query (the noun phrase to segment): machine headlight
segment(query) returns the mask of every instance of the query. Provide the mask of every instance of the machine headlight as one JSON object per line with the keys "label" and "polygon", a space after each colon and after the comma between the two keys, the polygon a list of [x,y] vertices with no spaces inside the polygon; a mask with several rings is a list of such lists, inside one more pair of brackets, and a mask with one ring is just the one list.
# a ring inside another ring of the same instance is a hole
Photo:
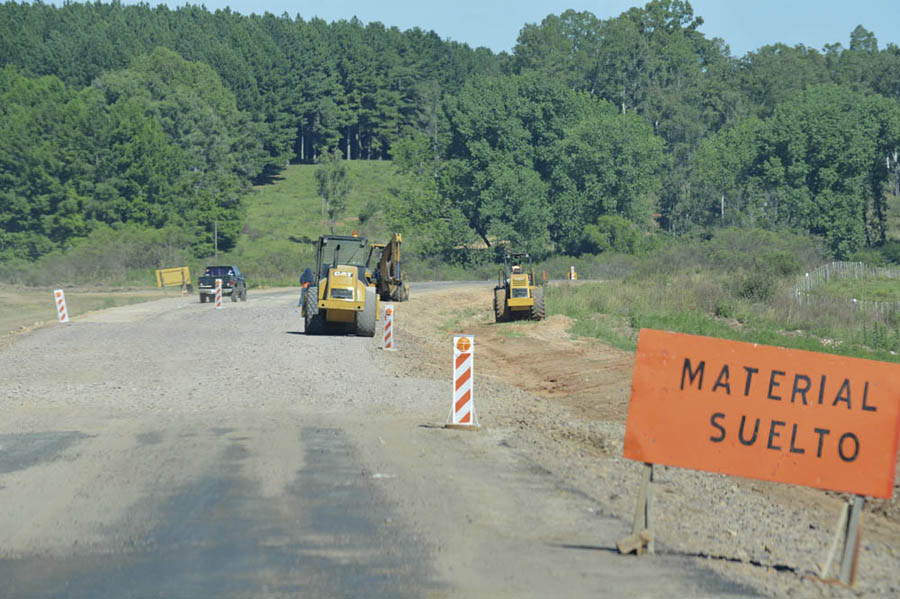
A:
{"label": "machine headlight", "polygon": [[331,290],[331,297],[335,299],[342,299],[353,300],[353,290],[345,288],[335,288]]}
{"label": "machine headlight", "polygon": [[515,287],[511,289],[511,297],[516,298],[528,298],[528,288],[515,288]]}

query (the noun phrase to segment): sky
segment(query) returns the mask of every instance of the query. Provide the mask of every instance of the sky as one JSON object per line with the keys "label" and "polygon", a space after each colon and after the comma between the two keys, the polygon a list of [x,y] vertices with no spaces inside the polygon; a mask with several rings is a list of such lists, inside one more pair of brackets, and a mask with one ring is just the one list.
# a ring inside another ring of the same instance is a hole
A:
{"label": "sky", "polygon": [[[356,17],[364,23],[376,21],[405,30],[415,27],[436,32],[441,38],[466,43],[473,47],[486,46],[495,52],[512,51],[521,28],[528,23],[538,23],[549,14],[559,14],[570,8],[579,11],[588,11],[603,19],[617,16],[632,6],[644,6],[644,0],[567,1],[551,0],[454,0],[437,2],[425,0],[189,0],[173,0],[167,3],[174,8],[185,3],[205,5],[210,11],[227,7],[240,14],[265,13],[299,15],[305,19],[319,17],[329,22]],[[849,33],[859,24],[875,34],[881,49],[889,43],[900,45],[900,0],[692,0],[693,13],[704,18],[701,30],[706,36],[724,38],[734,56],[741,56],[764,45],[781,42],[791,45],[801,44],[821,50],[824,45],[837,42],[849,46]],[[152,6],[159,0],[150,0]]]}

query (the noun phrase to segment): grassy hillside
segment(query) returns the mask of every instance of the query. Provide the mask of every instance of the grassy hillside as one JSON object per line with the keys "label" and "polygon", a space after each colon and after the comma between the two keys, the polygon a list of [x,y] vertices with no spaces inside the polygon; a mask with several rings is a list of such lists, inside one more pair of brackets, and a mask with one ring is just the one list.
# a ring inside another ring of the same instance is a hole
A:
{"label": "grassy hillside", "polygon": [[[220,255],[219,261],[234,260],[255,284],[296,284],[296,280],[304,266],[310,266],[314,258],[312,244],[318,236],[331,231],[327,215],[323,214],[321,200],[316,194],[315,165],[293,165],[288,167],[271,183],[257,187],[245,200],[247,217],[236,247],[231,253]],[[347,209],[335,226],[335,234],[350,234],[355,230],[372,241],[386,241],[390,233],[383,215],[393,175],[393,167],[389,161],[351,161],[347,163],[351,187]]]}

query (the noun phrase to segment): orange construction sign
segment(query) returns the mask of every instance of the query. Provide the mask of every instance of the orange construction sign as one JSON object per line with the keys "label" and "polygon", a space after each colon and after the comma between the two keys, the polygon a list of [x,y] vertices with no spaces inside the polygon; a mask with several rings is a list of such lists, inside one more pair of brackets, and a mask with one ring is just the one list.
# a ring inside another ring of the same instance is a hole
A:
{"label": "orange construction sign", "polygon": [[891,498],[900,436],[900,365],[883,362],[644,329],[640,330],[625,437],[624,456],[629,459],[884,498]]}

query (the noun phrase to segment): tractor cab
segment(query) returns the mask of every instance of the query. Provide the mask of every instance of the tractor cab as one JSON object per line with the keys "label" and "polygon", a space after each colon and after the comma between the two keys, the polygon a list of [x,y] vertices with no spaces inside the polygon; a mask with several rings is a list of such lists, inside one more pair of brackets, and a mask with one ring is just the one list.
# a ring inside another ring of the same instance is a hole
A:
{"label": "tractor cab", "polygon": [[545,317],[544,310],[543,289],[535,286],[534,269],[530,255],[526,253],[509,253],[505,255],[503,270],[499,272],[494,301],[495,316],[497,323],[518,318],[541,320]]}
{"label": "tractor cab", "polygon": [[355,236],[324,235],[320,237],[316,245],[316,271],[317,282],[306,291],[302,313],[305,320],[305,331],[309,334],[318,334],[332,329],[353,332],[363,336],[373,337],[377,318],[378,300],[374,286],[370,286],[365,260],[368,247],[367,239]]}

